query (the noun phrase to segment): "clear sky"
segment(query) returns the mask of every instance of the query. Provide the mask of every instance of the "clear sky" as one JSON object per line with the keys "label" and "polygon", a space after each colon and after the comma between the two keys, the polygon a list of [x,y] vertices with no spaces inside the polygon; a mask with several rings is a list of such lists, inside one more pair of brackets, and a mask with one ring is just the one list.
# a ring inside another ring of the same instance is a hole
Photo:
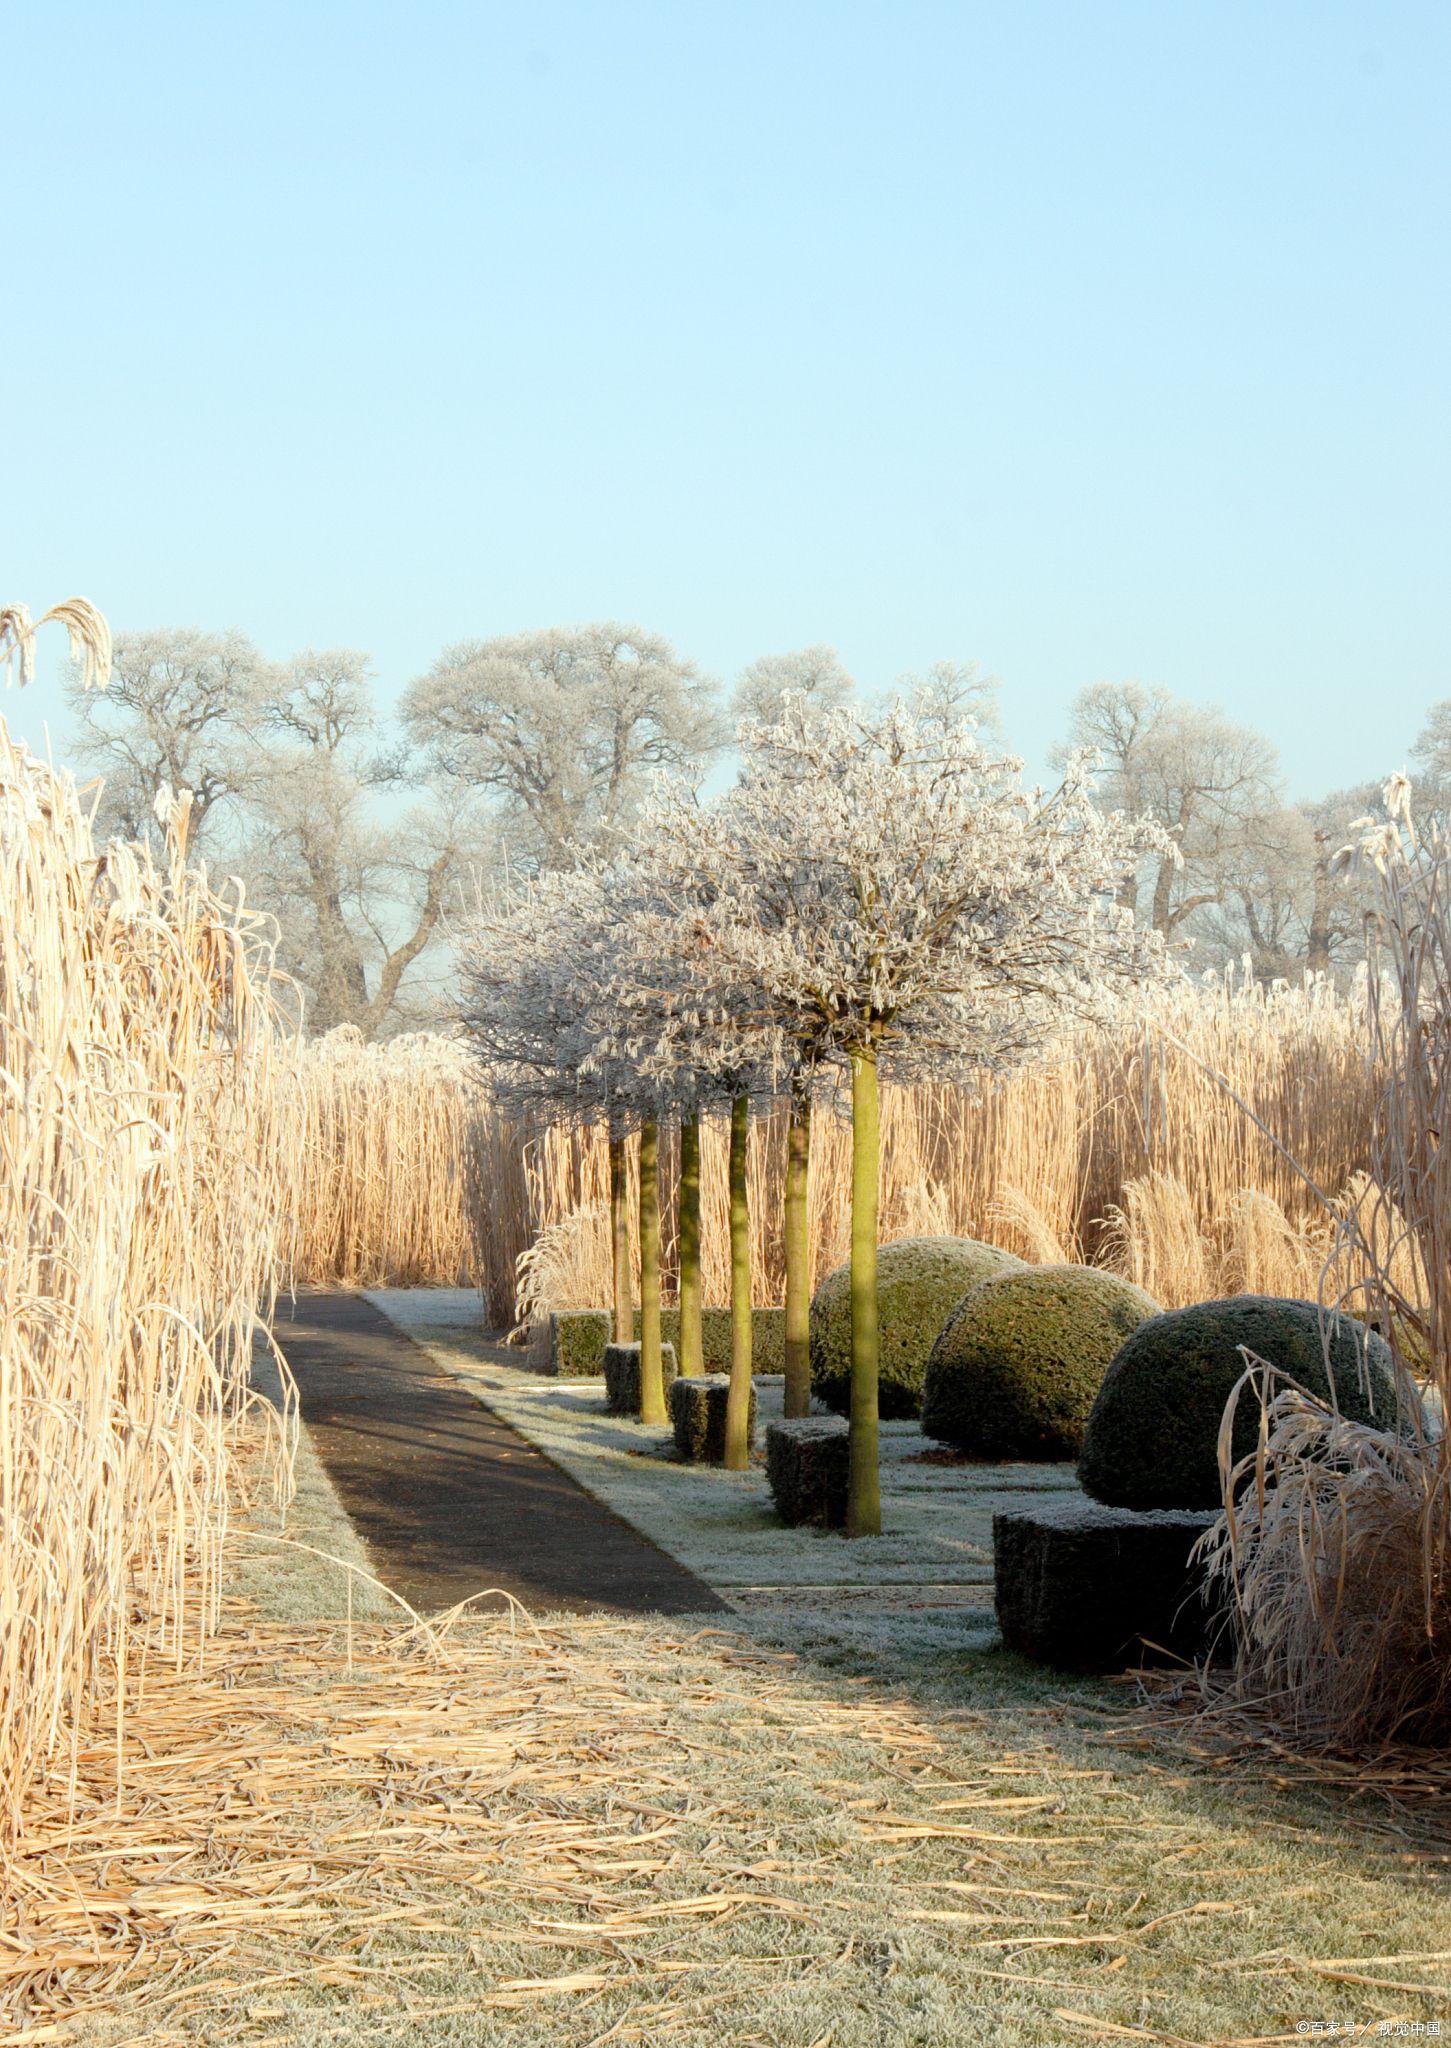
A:
{"label": "clear sky", "polygon": [[[7,91],[0,179],[7,260],[0,602],[89,595],[118,628],[240,625],[277,657],[306,644],[371,648],[387,699],[451,640],[608,615],[639,620],[726,676],[757,654],[827,640],[871,687],[940,656],[976,657],[1002,678],[1007,731],[1036,767],[1083,683],[1133,676],[1224,707],[1274,738],[1297,796],[1400,765],[1432,700],[1451,694],[1447,609],[1451,9],[1441,4],[1082,3],[537,5],[0,2]],[[44,682],[0,709],[32,744],[59,701]]]}

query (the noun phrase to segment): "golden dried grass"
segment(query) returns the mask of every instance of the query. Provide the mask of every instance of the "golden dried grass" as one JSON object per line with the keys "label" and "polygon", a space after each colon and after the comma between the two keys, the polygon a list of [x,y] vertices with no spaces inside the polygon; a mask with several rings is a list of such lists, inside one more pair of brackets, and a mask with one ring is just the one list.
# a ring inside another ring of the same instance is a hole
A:
{"label": "golden dried grass", "polygon": [[[1235,1695],[1258,1703],[1298,1736],[1326,1746],[1402,1740],[1443,1741],[1451,1722],[1451,1447],[1444,1421],[1451,1409],[1451,1152],[1444,1143],[1451,1115],[1451,849],[1415,845],[1403,778],[1386,790],[1406,829],[1380,828],[1368,846],[1375,870],[1374,958],[1382,973],[1372,986],[1371,1025],[1385,1082],[1371,1136],[1368,1177],[1350,1187],[1336,1220],[1327,1294],[1379,1326],[1396,1354],[1399,1412],[1373,1429],[1355,1425],[1250,1357],[1236,1398],[1260,1401],[1260,1442],[1252,1459],[1231,1467],[1227,1418],[1219,1450],[1226,1514],[1204,1546],[1233,1620],[1236,1643]],[[1423,1409],[1419,1381],[1431,1392]]]}
{"label": "golden dried grass", "polygon": [[178,1654],[183,1639],[215,1622],[232,1464],[254,1331],[275,1270],[281,1201],[272,948],[262,921],[223,901],[180,858],[181,810],[171,815],[171,863],[161,871],[142,850],[114,845],[98,856],[74,784],[14,745],[0,724],[0,1532],[0,1856],[13,1845],[23,1803],[40,1774],[67,1782],[87,1744],[121,1740],[141,1616],[148,1659]]}
{"label": "golden dried grass", "polygon": [[[882,1241],[919,1233],[975,1235],[1031,1258],[1088,1259],[1132,1272],[1167,1305],[1232,1291],[1311,1293],[1330,1243],[1303,1182],[1273,1138],[1322,1186],[1342,1190],[1367,1169],[1378,1086],[1362,988],[1347,998],[1322,982],[1298,991],[1252,983],[1180,989],[1114,1030],[1088,1030],[1046,1058],[996,1080],[883,1088],[880,1209]],[[482,1104],[467,1136],[475,1269],[495,1324],[515,1321],[518,1261],[546,1231],[559,1301],[608,1306],[608,1265],[582,1225],[571,1240],[567,1219],[608,1203],[608,1172],[603,1132],[514,1121]],[[814,1110],[808,1207],[812,1280],[845,1260],[849,1234],[850,1132],[842,1104],[823,1093]],[[787,1116],[783,1104],[755,1121],[750,1148],[753,1284],[757,1303],[780,1302],[784,1293],[783,1201]],[[703,1270],[707,1301],[728,1299],[727,1130],[724,1119],[707,1119],[702,1135]],[[663,1139],[664,1274],[672,1275],[678,1149]],[[1241,1111],[1216,1075],[1243,1097],[1273,1139]]]}
{"label": "golden dried grass", "polygon": [[355,1026],[341,1026],[299,1050],[287,1096],[288,1156],[292,1166],[287,1257],[297,1281],[358,1287],[469,1284],[473,1221],[463,1176],[470,1124],[482,1108],[477,1066],[454,1040],[431,1034],[409,1034],[380,1045],[366,1045]]}

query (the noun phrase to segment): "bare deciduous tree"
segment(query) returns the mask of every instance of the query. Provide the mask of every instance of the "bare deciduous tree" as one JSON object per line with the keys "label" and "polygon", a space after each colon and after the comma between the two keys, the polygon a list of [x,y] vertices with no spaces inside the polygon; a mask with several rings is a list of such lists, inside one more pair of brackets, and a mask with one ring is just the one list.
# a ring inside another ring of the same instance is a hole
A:
{"label": "bare deciduous tree", "polygon": [[1221,899],[1203,909],[1194,922],[1198,944],[1194,963],[1217,969],[1247,953],[1257,979],[1295,978],[1306,971],[1331,975],[1349,970],[1364,955],[1366,892],[1360,871],[1336,862],[1356,820],[1383,814],[1380,786],[1365,785],[1268,813],[1245,838]]}
{"label": "bare deciduous tree", "polygon": [[1093,684],[1078,694],[1071,707],[1068,743],[1050,757],[1060,766],[1074,750],[1095,749],[1104,757],[1099,795],[1107,805],[1158,821],[1167,844],[1147,868],[1126,873],[1120,882],[1120,901],[1138,911],[1143,884],[1149,886],[1148,923],[1167,938],[1177,934],[1202,906],[1222,903],[1234,888],[1236,874],[1260,857],[1262,821],[1283,809],[1277,752],[1265,737],[1227,718],[1218,708],[1188,703],[1162,688],[1127,682]]}
{"label": "bare deciduous tree", "polygon": [[405,728],[438,772],[498,797],[521,833],[513,856],[544,868],[569,866],[584,847],[616,837],[655,768],[681,769],[711,756],[723,741],[714,684],[664,638],[632,625],[606,622],[454,644],[405,691],[400,708]]}
{"label": "bare deciduous tree", "polygon": [[984,732],[995,733],[1000,729],[999,683],[996,677],[984,675],[976,661],[938,660],[925,672],[907,672],[897,678],[896,689],[904,700],[938,718],[951,721],[968,721]]}
{"label": "bare deciduous tree", "polygon": [[251,769],[251,735],[269,687],[272,670],[252,641],[240,632],[206,633],[196,628],[169,628],[118,636],[114,643],[112,677],[105,692],[92,693],[75,665],[64,687],[79,732],[74,751],[82,762],[105,777],[100,826],[137,841],[153,834],[155,798],[163,785],[192,792],[190,848],[215,840],[219,808],[245,791]]}
{"label": "bare deciduous tree", "polygon": [[857,685],[842,663],[835,647],[815,645],[794,652],[762,656],[748,665],[738,677],[731,696],[730,709],[733,722],[746,718],[772,725],[781,718],[784,698],[802,699],[809,716],[843,708],[855,699]]}
{"label": "bare deciduous tree", "polygon": [[369,757],[378,736],[366,655],[354,649],[301,652],[278,672],[261,716],[274,745],[254,755],[247,790],[260,820],[252,846],[252,862],[266,897],[282,919],[286,964],[309,993],[308,1023],[319,1034],[343,1022],[357,1025],[366,1040],[376,1036],[397,1006],[402,977],[431,941],[443,914],[447,886],[479,832],[476,816],[465,791],[438,791],[394,827],[380,829],[368,810],[368,791],[394,771]]}

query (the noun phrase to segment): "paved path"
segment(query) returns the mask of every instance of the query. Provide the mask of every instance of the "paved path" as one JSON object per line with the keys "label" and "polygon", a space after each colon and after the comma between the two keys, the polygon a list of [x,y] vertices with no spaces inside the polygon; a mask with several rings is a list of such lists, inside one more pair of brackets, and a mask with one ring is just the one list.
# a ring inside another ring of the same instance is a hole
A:
{"label": "paved path", "polygon": [[[300,1290],[295,1303],[281,1299],[273,1333],[298,1382],[304,1421],[332,1484],[370,1551],[380,1577],[422,1612],[431,1612],[491,1586],[511,1593],[532,1611],[655,1613],[728,1611],[718,1595],[588,1494],[495,1416],[360,1294]],[[500,1361],[513,1365],[520,1355],[500,1350]]]}

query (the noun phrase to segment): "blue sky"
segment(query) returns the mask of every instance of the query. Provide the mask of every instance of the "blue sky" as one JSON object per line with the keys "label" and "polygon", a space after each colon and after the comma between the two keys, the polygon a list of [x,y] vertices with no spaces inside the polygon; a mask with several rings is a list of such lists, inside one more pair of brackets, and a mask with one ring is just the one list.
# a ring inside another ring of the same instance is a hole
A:
{"label": "blue sky", "polygon": [[[8,68],[3,214],[10,286],[1,352],[7,477],[0,517],[0,602],[90,595],[119,630],[168,623],[243,627],[275,656],[307,644],[371,648],[386,700],[452,639],[606,615],[640,620],[726,676],[760,653],[828,640],[869,686],[941,656],[978,659],[1002,678],[1007,731],[1036,767],[1083,683],[1131,676],[1222,705],[1278,742],[1294,794],[1311,794],[1401,764],[1430,702],[1448,694],[1448,156],[1451,14],[1444,6],[1238,5],[610,5],[0,4]],[[65,718],[45,681],[0,709],[31,744]]]}

